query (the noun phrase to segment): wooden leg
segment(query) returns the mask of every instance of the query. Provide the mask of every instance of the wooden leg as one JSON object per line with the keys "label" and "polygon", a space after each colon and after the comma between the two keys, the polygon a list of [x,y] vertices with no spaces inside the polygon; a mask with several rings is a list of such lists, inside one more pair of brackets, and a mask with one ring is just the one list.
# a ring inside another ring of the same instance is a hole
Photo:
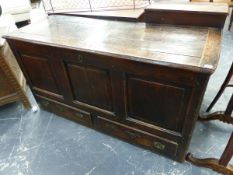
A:
{"label": "wooden leg", "polygon": [[221,111],[212,113],[212,114],[205,115],[199,116],[198,120],[203,121],[218,120],[219,120],[226,123],[231,124],[233,125],[233,117],[231,117],[231,116],[233,109],[233,93],[229,102],[225,111],[226,112]]}
{"label": "wooden leg", "polygon": [[17,94],[18,97],[22,102],[26,109],[27,108],[31,108],[32,106],[32,105],[26,93],[26,87],[27,89],[26,81],[16,61],[8,45],[9,44],[5,44],[3,49],[4,49],[3,53],[1,55],[2,58],[0,58],[0,65],[2,68],[3,72],[4,72],[6,77],[8,78],[9,82],[14,89]]}
{"label": "wooden leg", "polygon": [[233,126],[233,117],[230,116],[232,115],[227,115],[222,111],[218,111],[220,112],[215,112],[211,114],[205,115],[203,115],[199,116],[198,120],[201,121],[208,121],[215,120],[219,120],[225,123],[232,124]]}
{"label": "wooden leg", "polygon": [[231,98],[226,109],[226,110],[224,114],[227,115],[231,115],[233,110],[233,93],[231,97]]}
{"label": "wooden leg", "polygon": [[230,81],[233,74],[233,62],[231,66],[231,67],[227,75],[227,76],[224,81],[219,91],[209,106],[206,111],[207,112],[209,112],[215,104],[219,98],[222,94],[225,89],[228,85],[229,81]]}
{"label": "wooden leg", "polygon": [[229,164],[230,161],[233,155],[233,133],[232,131],[231,136],[225,149],[220,159],[220,160],[212,158],[200,159],[193,157],[193,155],[189,153],[187,155],[186,160],[194,164],[195,165],[203,167],[210,168],[215,171],[220,172],[218,173],[222,173],[225,175],[233,175],[233,166]]}
{"label": "wooden leg", "polygon": [[209,112],[215,104],[222,94],[225,89],[226,85],[226,84],[223,83],[223,84],[217,94],[214,98],[213,100],[207,109],[206,112]]}
{"label": "wooden leg", "polygon": [[229,164],[226,166],[221,165],[219,164],[219,160],[214,158],[199,159],[194,157],[193,156],[191,153],[188,153],[186,157],[186,160],[197,166],[208,168],[209,168],[219,173],[221,173],[225,175],[233,175],[233,166]]}
{"label": "wooden leg", "polygon": [[233,11],[232,9],[231,15],[230,22],[228,30],[230,31],[233,21]]}
{"label": "wooden leg", "polygon": [[219,164],[225,166],[227,166],[231,159],[233,155],[233,133],[232,131],[231,136],[225,149],[219,161]]}
{"label": "wooden leg", "polygon": [[[233,133],[232,131],[231,136],[225,149],[220,159],[220,160],[212,158],[200,159],[193,157],[193,155],[189,153],[187,154],[186,159],[188,161],[198,166],[210,168],[215,171],[222,173],[225,175],[233,175],[233,166],[231,165],[229,165],[229,163],[233,155]],[[230,123],[233,124],[233,117],[231,117],[231,114],[233,110],[233,93],[228,104],[225,112],[216,112],[212,114],[203,117],[203,116],[198,117],[200,118],[198,119],[204,121],[212,120],[216,120],[218,119],[224,122]]]}
{"label": "wooden leg", "polygon": [[22,103],[26,109],[32,108],[32,104],[28,97],[27,96],[27,88],[26,81],[24,87],[25,90],[22,89],[18,87],[16,88],[17,92],[18,95],[21,100]]}

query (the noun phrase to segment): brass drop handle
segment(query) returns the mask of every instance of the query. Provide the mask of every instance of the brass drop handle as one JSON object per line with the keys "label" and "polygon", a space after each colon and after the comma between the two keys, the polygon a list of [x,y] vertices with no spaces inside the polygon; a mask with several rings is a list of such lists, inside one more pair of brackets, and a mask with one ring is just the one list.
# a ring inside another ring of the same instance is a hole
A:
{"label": "brass drop handle", "polygon": [[131,139],[136,139],[134,138],[140,137],[140,135],[132,131],[126,130],[128,131],[125,131],[127,134]]}
{"label": "brass drop handle", "polygon": [[165,149],[165,145],[159,142],[155,141],[154,140],[153,145],[154,147],[160,150],[164,150]]}

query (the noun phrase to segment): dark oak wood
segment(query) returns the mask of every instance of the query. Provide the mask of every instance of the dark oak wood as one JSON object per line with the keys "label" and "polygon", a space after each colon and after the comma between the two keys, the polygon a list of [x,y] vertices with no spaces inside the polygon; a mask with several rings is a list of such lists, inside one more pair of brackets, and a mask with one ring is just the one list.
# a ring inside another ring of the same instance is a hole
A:
{"label": "dark oak wood", "polygon": [[224,26],[226,18],[228,14],[228,8],[227,4],[220,3],[218,4],[208,3],[202,4],[204,3],[175,3],[177,4],[171,3],[155,3],[151,5],[150,5],[145,8],[145,21],[160,24],[176,24],[183,25],[204,26],[222,28]]}
{"label": "dark oak wood", "polygon": [[217,67],[220,52],[221,30],[213,28],[153,25],[151,24],[102,20],[58,15],[60,16],[49,16],[47,20],[26,27],[5,37],[10,45],[39,103],[48,110],[94,128],[162,154],[178,161],[183,161],[187,151],[202,99],[210,76]]}

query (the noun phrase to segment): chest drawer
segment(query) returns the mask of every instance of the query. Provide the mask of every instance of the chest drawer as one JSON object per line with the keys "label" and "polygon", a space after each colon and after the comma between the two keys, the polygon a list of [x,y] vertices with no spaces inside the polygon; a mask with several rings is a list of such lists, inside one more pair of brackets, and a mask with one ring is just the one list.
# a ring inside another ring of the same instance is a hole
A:
{"label": "chest drawer", "polygon": [[37,95],[36,96],[36,97],[38,101],[41,105],[41,106],[47,110],[56,114],[60,116],[64,116],[69,119],[80,123],[88,126],[92,126],[92,122],[90,113],[87,112],[79,109],[68,106],[59,102],[53,101],[55,100],[48,99],[44,97]]}
{"label": "chest drawer", "polygon": [[101,117],[97,117],[94,122],[95,128],[120,138],[136,144],[140,145],[149,149],[171,157],[175,157],[176,155],[178,145],[176,142],[165,139],[151,134],[131,127],[122,124],[114,121],[111,121],[107,119]]}

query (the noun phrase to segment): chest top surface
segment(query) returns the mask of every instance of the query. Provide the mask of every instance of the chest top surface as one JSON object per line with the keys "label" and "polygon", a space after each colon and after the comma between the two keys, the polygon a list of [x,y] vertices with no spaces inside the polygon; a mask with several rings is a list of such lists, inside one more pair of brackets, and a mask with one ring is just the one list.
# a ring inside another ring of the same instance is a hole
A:
{"label": "chest top surface", "polygon": [[27,41],[68,48],[119,57],[125,59],[129,59],[156,64],[161,64],[171,66],[182,67],[188,69],[205,72],[212,73],[217,66],[219,56],[221,41],[221,30],[213,28],[201,27],[183,26],[161,25],[141,23],[132,22],[112,21],[57,15],[51,15],[46,20],[33,24],[32,24],[4,37],[6,38]]}

